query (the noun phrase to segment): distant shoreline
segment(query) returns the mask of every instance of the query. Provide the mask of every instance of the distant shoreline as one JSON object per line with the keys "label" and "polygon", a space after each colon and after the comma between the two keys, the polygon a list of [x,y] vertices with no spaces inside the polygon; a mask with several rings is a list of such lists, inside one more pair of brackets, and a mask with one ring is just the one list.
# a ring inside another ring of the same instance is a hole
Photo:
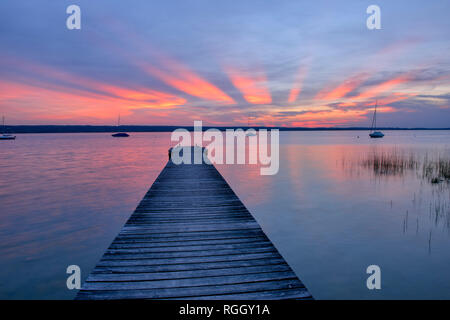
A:
{"label": "distant shoreline", "polygon": [[[8,133],[91,133],[106,133],[122,131],[123,132],[171,132],[177,129],[182,128],[193,132],[193,126],[155,126],[133,125],[123,125],[119,127],[115,126],[85,125],[10,125],[4,127]],[[318,127],[314,128],[298,127],[262,127],[256,126],[250,128],[259,129],[278,129],[281,131],[367,131],[371,129],[367,127]],[[382,127],[377,130],[443,130],[450,130],[450,128],[406,128]],[[245,131],[248,127],[229,126],[225,127],[216,127],[204,126],[203,131],[213,128],[221,130],[243,128]]]}

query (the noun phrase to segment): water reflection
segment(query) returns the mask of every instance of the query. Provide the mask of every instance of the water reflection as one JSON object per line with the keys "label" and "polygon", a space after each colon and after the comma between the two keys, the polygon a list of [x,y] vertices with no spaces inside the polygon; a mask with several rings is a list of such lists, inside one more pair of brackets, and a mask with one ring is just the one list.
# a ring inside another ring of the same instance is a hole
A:
{"label": "water reflection", "polygon": [[[428,212],[428,217],[433,223],[434,228],[442,227],[450,231],[450,153],[448,149],[420,148],[383,147],[377,146],[362,150],[358,147],[358,152],[347,152],[343,155],[341,163],[344,172],[351,176],[355,174],[360,178],[377,179],[385,188],[392,184],[392,179],[417,186],[412,196],[412,213],[416,213],[416,234],[418,234],[419,226],[419,217]],[[403,233],[407,233],[409,212],[407,209],[403,223]]]}
{"label": "water reflection", "polygon": [[70,298],[75,294],[65,288],[65,268],[70,264],[78,264],[82,269],[84,278],[103,252],[161,170],[167,159],[167,149],[170,142],[168,134],[136,134],[126,140],[112,139],[106,134],[20,135],[14,144],[2,145],[0,168],[0,200],[1,208],[0,248],[2,265],[0,297],[5,298]]}
{"label": "water reflection", "polygon": [[[219,165],[219,170],[254,216],[285,258],[316,298],[368,298],[450,298],[450,275],[446,271],[450,263],[449,188],[445,182],[434,183],[423,175],[423,165],[393,173],[376,173],[371,166],[361,165],[360,161],[376,150],[384,152],[395,149],[407,155],[414,153],[419,160],[439,154],[441,159],[449,152],[450,131],[404,132],[387,132],[383,141],[370,141],[357,132],[281,132],[280,171],[276,176],[261,176],[259,165]],[[13,144],[0,144],[0,258],[2,267],[0,275],[0,298],[71,298],[75,295],[65,287],[67,264],[79,264],[84,279],[125,222],[167,161],[167,150],[170,144],[170,133],[133,133],[129,139],[113,139],[106,134],[20,135]],[[376,264],[382,268],[382,290],[378,292],[368,291],[365,285],[367,265]]]}
{"label": "water reflection", "polygon": [[[444,184],[432,184],[429,180],[420,178],[414,171],[404,169],[402,174],[377,174],[372,168],[361,165],[360,161],[375,150],[407,150],[420,155],[447,154],[449,132],[389,132],[385,141],[373,141],[363,138],[357,139],[354,132],[299,132],[295,133],[282,133],[280,153],[280,173],[270,178],[270,189],[264,184],[254,185],[260,194],[272,194],[268,201],[246,204],[283,255],[317,298],[366,298],[450,298],[450,276],[444,272],[450,262],[448,247],[450,240],[447,224],[448,215],[442,213],[449,198],[448,189]],[[365,286],[365,267],[376,262],[384,271],[382,292],[369,292]],[[245,195],[249,187],[241,188],[239,177],[224,170],[225,178],[231,183],[239,196]],[[441,219],[429,214],[434,212],[434,204],[439,204],[438,191],[443,192],[440,196]]]}

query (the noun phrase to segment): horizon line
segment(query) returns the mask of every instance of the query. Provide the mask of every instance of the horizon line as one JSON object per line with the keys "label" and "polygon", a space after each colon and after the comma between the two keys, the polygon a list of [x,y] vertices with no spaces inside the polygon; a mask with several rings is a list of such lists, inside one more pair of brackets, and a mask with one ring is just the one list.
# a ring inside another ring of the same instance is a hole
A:
{"label": "horizon line", "polygon": [[[7,125],[4,127],[13,133],[89,133],[116,132],[118,128],[120,131],[135,132],[170,132],[176,129],[185,129],[189,131],[194,131],[194,126],[159,125],[122,125],[118,126],[108,125],[78,125],[56,125]],[[280,131],[366,131],[372,129],[369,127],[359,127],[355,126],[345,127],[290,127],[268,126],[202,126],[202,131],[215,128],[219,130],[234,129],[241,129],[245,130],[250,129],[277,129]],[[380,127],[376,130],[402,130],[406,131],[421,130],[450,130],[450,127],[444,128],[418,127]]]}

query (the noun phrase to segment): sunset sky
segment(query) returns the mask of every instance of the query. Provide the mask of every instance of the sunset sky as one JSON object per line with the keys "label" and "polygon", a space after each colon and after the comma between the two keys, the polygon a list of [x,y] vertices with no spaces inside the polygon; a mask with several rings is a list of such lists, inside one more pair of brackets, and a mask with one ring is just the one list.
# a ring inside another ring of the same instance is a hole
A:
{"label": "sunset sky", "polygon": [[[5,115],[8,124],[90,124],[115,125],[120,112],[123,124],[168,125],[192,125],[194,120],[203,120],[204,125],[256,125],[279,126],[369,126],[374,106],[378,99],[380,126],[409,127],[450,127],[450,1],[444,1],[270,1],[168,0],[164,1],[60,0],[1,0],[0,8],[0,115]],[[74,3],[81,7],[82,30],[67,30],[66,25],[66,7]],[[366,7],[374,3],[381,7],[381,30],[368,30],[366,26]]]}

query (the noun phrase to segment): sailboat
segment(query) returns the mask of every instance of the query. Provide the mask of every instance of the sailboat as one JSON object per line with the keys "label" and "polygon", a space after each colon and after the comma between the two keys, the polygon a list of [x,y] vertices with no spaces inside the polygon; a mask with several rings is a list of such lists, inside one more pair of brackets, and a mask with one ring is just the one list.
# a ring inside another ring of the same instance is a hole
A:
{"label": "sailboat", "polygon": [[250,118],[248,118],[248,130],[247,130],[248,132],[246,134],[246,136],[257,136],[255,135],[257,134],[252,131],[248,131],[250,129]]}
{"label": "sailboat", "polygon": [[2,134],[0,136],[0,140],[15,140],[16,138],[17,137],[11,134],[7,134],[5,128],[5,118],[3,115],[2,120]]}
{"label": "sailboat", "polygon": [[372,138],[383,138],[384,136],[384,134],[380,131],[376,131],[376,120],[377,104],[377,100],[376,103],[373,117],[372,122],[371,130],[369,135],[371,139]]}
{"label": "sailboat", "polygon": [[[112,134],[112,137],[129,137],[129,134],[123,132],[120,132]],[[120,115],[119,113],[118,120],[118,124],[117,126],[119,129],[120,125]]]}

